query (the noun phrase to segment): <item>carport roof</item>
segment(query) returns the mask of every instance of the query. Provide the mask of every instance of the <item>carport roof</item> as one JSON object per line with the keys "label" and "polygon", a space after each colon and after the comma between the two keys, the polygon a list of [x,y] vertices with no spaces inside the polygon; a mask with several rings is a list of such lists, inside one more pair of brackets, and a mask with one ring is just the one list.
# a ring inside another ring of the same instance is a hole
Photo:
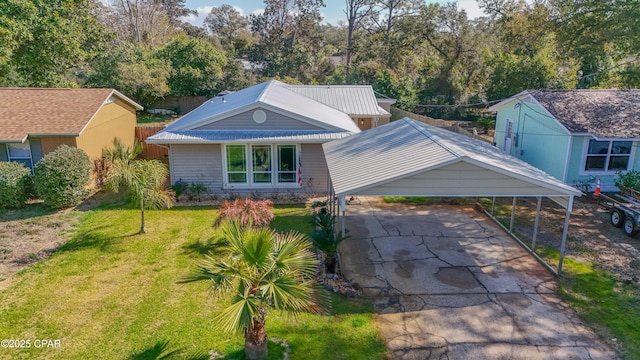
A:
{"label": "carport roof", "polygon": [[434,196],[543,196],[558,197],[581,196],[581,192],[517,158],[513,157],[486,143],[436,127],[405,118],[386,125],[353,135],[347,138],[323,144],[325,156],[336,196],[359,195],[411,195]]}

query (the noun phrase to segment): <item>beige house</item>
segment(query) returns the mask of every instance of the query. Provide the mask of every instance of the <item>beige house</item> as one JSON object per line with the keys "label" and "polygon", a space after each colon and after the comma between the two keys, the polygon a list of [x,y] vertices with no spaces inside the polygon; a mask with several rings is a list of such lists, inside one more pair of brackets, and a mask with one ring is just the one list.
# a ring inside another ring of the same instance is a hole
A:
{"label": "beige house", "polygon": [[136,110],[143,110],[141,106],[114,89],[58,89],[36,88],[0,88],[0,161],[17,161],[32,169],[35,164],[45,155],[63,144],[79,148],[85,151],[92,160],[100,157],[103,149],[111,145],[114,139],[119,139],[123,144],[131,146],[134,142],[136,119]]}

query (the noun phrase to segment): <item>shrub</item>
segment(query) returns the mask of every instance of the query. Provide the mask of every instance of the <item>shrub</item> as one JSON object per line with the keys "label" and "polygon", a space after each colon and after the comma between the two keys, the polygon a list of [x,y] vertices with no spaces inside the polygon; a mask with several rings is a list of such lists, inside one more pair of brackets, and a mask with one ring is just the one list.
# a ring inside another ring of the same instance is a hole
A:
{"label": "shrub", "polygon": [[626,187],[640,192],[640,171],[636,170],[631,170],[623,174],[618,172],[614,182],[616,187],[622,190],[622,187]]}
{"label": "shrub", "polygon": [[23,164],[15,162],[0,162],[0,208],[18,208],[23,206],[29,195],[30,169],[23,166]]}
{"label": "shrub", "polygon": [[58,208],[63,208],[77,205],[83,201],[88,195],[88,191],[85,187],[90,179],[91,173],[91,162],[89,158],[83,150],[73,147],[62,145],[52,152],[44,156],[38,163],[35,168],[35,173],[34,180],[36,191],[41,198],[49,205]]}
{"label": "shrub", "polygon": [[201,200],[201,195],[207,191],[207,187],[204,184],[200,183],[195,183],[191,182],[193,183],[188,187],[188,191],[190,195],[190,200],[194,198],[196,198],[199,203]]}
{"label": "shrub", "polygon": [[187,192],[188,192],[189,185],[181,179],[177,181],[176,181],[174,185],[171,186],[171,191],[172,189],[175,194],[176,202],[178,202],[181,195]]}
{"label": "shrub", "polygon": [[270,211],[273,207],[273,202],[269,200],[264,200],[258,201],[247,199],[237,199],[231,202],[225,200],[219,210],[219,216],[214,225],[218,225],[225,220],[236,221],[239,225],[244,227],[251,226],[261,227],[263,226],[267,227],[276,216]]}
{"label": "shrub", "polygon": [[311,221],[315,228],[310,234],[310,237],[314,246],[325,254],[325,268],[328,274],[329,272],[334,274],[338,272],[337,265],[337,260],[335,256],[338,246],[345,238],[341,234],[337,234],[334,228],[336,217],[328,212],[326,208],[322,207],[311,215]]}

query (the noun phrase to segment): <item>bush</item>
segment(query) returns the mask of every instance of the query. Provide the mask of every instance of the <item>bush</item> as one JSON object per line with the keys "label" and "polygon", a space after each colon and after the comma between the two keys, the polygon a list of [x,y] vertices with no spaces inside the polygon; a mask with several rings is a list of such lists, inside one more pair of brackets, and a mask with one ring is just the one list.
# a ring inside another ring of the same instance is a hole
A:
{"label": "bush", "polygon": [[37,164],[35,168],[35,172],[34,181],[37,194],[49,205],[58,208],[62,208],[74,206],[80,204],[88,195],[88,191],[86,187],[91,175],[91,162],[89,158],[83,150],[65,145],[62,145],[52,152],[44,156]]}
{"label": "bush", "polygon": [[30,169],[26,168],[23,164],[15,162],[0,162],[0,208],[18,208],[23,206],[29,195]]}
{"label": "bush", "polygon": [[268,226],[275,216],[271,211],[274,203],[269,200],[256,201],[248,199],[237,199],[232,202],[226,201],[223,203],[219,210],[219,216],[214,225],[218,225],[225,220],[236,221],[239,225],[244,227],[249,226],[255,226],[259,227],[264,226]]}
{"label": "bush", "polygon": [[626,187],[640,192],[640,171],[635,170],[631,170],[623,174],[619,172],[616,177],[614,182],[616,187],[622,190],[622,187]]}

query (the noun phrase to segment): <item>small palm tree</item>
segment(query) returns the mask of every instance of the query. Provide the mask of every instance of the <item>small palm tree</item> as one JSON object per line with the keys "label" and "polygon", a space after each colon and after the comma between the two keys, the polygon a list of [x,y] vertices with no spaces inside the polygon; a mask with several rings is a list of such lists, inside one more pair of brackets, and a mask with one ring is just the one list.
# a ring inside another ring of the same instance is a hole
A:
{"label": "small palm tree", "polygon": [[221,227],[228,244],[225,256],[221,259],[207,258],[195,274],[185,279],[185,282],[204,280],[210,280],[214,289],[233,296],[230,305],[219,312],[215,318],[217,327],[227,333],[243,333],[245,340],[245,355],[248,360],[263,359],[267,356],[267,334],[265,326],[268,311],[272,309],[285,311],[295,314],[301,312],[323,313],[326,299],[321,291],[314,288],[314,275],[318,264],[311,250],[311,244],[307,237],[299,233],[293,232],[281,234],[267,228],[242,227],[236,222],[224,222]]}
{"label": "small palm tree", "polygon": [[107,182],[107,187],[113,191],[118,193],[120,187],[125,187],[129,189],[133,200],[139,203],[141,210],[141,222],[140,233],[145,233],[145,209],[149,209],[167,207],[171,207],[173,203],[173,194],[165,189],[164,185],[168,175],[168,170],[166,165],[159,161],[155,160],[139,160],[127,161],[118,159],[113,162],[110,167]]}

